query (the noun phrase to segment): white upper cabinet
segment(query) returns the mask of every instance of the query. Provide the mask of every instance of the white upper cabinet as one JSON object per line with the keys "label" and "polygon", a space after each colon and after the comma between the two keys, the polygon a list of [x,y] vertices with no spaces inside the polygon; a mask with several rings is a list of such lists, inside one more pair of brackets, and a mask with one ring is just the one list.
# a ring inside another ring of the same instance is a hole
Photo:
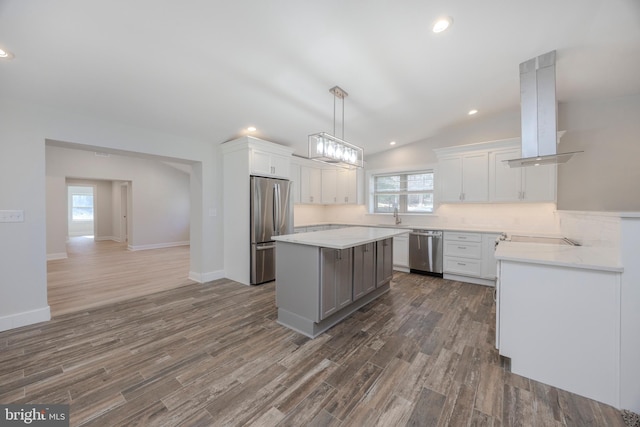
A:
{"label": "white upper cabinet", "polygon": [[242,174],[289,179],[290,175],[290,165],[293,149],[281,145],[251,137],[243,137],[235,140],[229,141],[221,145],[221,150],[225,155],[238,152],[240,156],[245,158]]}
{"label": "white upper cabinet", "polygon": [[511,168],[503,161],[522,157],[520,148],[497,151],[490,153],[490,200],[496,202],[551,202],[556,200],[556,165],[546,165],[517,168]]}
{"label": "white upper cabinet", "polygon": [[322,204],[326,205],[343,204],[364,204],[363,192],[364,174],[362,169],[347,169],[326,165],[293,155],[290,170],[290,178],[294,183],[294,204]]}
{"label": "white upper cabinet", "polygon": [[290,171],[289,178],[292,184],[291,189],[291,197],[294,204],[299,204],[301,201],[301,166],[298,164],[292,161],[290,165]]}
{"label": "white upper cabinet", "polygon": [[322,169],[322,204],[334,204],[338,203],[337,196],[337,181],[338,171],[335,169]]}
{"label": "white upper cabinet", "polygon": [[339,168],[335,169],[322,169],[322,204],[362,204],[362,198],[359,198],[360,191],[360,187],[362,183],[362,176],[357,169],[349,169]]}
{"label": "white upper cabinet", "polygon": [[[503,161],[521,158],[521,150],[520,137],[503,140],[486,142],[464,146],[448,147],[434,150],[439,158],[437,176],[440,193],[439,200],[443,203],[486,202],[552,202],[556,200],[557,165],[546,165],[518,168],[511,168]],[[559,132],[559,138],[565,133]]]}
{"label": "white upper cabinet", "polygon": [[322,184],[321,169],[305,165],[300,165],[300,203],[305,204],[321,204],[321,192]]}
{"label": "white upper cabinet", "polygon": [[282,155],[274,152],[264,151],[263,149],[251,148],[251,175],[257,175],[289,179],[290,169],[290,160],[291,156]]}
{"label": "white upper cabinet", "polygon": [[351,204],[355,204],[359,203],[358,196],[358,187],[361,181],[358,170],[354,169],[339,169],[337,175],[337,203]]}
{"label": "white upper cabinet", "polygon": [[474,152],[444,157],[439,160],[438,172],[440,185],[440,202],[484,202],[488,201],[488,152]]}

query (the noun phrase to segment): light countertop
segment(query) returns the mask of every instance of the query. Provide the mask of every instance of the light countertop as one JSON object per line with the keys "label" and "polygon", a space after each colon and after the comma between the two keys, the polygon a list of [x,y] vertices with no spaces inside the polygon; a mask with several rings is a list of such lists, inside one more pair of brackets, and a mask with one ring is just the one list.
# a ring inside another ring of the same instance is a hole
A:
{"label": "light countertop", "polygon": [[576,246],[570,246],[550,244],[529,243],[502,241],[495,250],[495,259],[501,260],[557,266],[615,272],[623,272],[617,251],[607,248]]}
{"label": "light countertop", "polygon": [[325,223],[299,224],[293,228],[299,228],[319,226],[326,226],[337,225],[347,227],[362,226],[366,227],[399,229],[409,232],[415,229],[440,231],[461,232],[474,232],[483,233],[500,234],[504,232],[510,233],[513,230],[494,227],[476,226],[453,226],[402,224],[397,225],[391,224],[362,224],[336,223],[329,222]]}
{"label": "light countertop", "polygon": [[323,247],[338,249],[344,249],[408,233],[410,229],[383,228],[375,227],[352,227],[320,231],[301,233],[278,236],[274,236],[272,240],[305,245]]}

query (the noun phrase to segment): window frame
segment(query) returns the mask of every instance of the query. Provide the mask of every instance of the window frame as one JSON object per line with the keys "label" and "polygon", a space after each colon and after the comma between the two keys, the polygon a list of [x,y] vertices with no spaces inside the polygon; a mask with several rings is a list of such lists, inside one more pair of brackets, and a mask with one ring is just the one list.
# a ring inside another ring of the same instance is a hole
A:
{"label": "window frame", "polygon": [[[81,222],[90,222],[94,221],[95,217],[95,194],[85,193],[71,193],[71,204],[70,202],[71,210],[70,214],[71,216],[71,221],[80,223]],[[79,208],[86,208],[84,209],[90,208],[92,215],[91,219],[78,219],[74,218],[73,212],[76,207],[74,203],[74,196],[81,196],[85,197],[90,196],[92,200],[92,206],[76,206]]]}
{"label": "window frame", "polygon": [[[393,211],[377,211],[377,198],[381,195],[397,195],[398,199],[398,213],[405,215],[433,215],[436,208],[436,169],[433,167],[407,170],[399,170],[371,171],[369,174],[369,213],[376,215],[393,213]],[[430,211],[418,212],[414,212],[408,211],[408,202],[410,194],[431,194],[433,203]],[[431,174],[433,182],[432,189],[414,190],[410,191],[407,184],[409,175],[420,175],[423,174]],[[400,176],[400,189],[396,192],[382,192],[376,191],[376,179],[380,177],[387,177],[390,176]]]}

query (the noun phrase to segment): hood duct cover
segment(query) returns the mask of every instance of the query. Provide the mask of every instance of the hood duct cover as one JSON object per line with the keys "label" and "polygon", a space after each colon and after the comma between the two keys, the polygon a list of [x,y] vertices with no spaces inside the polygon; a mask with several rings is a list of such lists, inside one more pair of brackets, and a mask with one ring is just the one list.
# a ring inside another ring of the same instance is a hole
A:
{"label": "hood duct cover", "polygon": [[521,119],[521,128],[522,158],[506,161],[510,167],[536,166],[546,164],[558,164],[567,162],[576,152],[557,154],[556,150],[557,142],[557,113],[556,90],[556,52],[555,50],[524,62],[520,64]]}

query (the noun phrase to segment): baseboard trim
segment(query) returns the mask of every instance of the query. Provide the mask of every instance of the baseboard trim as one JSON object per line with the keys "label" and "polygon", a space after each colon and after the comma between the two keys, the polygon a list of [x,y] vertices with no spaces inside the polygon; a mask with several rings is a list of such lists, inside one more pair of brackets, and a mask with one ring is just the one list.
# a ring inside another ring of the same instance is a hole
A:
{"label": "baseboard trim", "polygon": [[190,241],[183,241],[179,242],[171,242],[154,244],[144,245],[128,245],[128,250],[133,251],[143,250],[158,249],[172,247],[182,246],[186,246],[190,245]]}
{"label": "baseboard trim", "polygon": [[111,241],[120,242],[120,238],[115,236],[98,236],[94,237],[95,242],[96,241]]}
{"label": "baseboard trim", "polygon": [[25,326],[51,320],[50,307],[47,305],[46,307],[39,309],[14,314],[7,316],[0,317],[0,332]]}
{"label": "baseboard trim", "polygon": [[219,270],[211,272],[203,273],[199,273],[191,271],[189,273],[189,279],[199,283],[205,283],[224,278],[224,270]]}
{"label": "baseboard trim", "polygon": [[469,283],[487,286],[491,287],[495,287],[495,280],[485,279],[459,275],[454,274],[450,274],[444,273],[443,278],[449,280],[459,281]]}
{"label": "baseboard trim", "polygon": [[57,260],[62,259],[66,259],[69,257],[68,256],[67,252],[63,252],[59,253],[53,253],[47,254],[47,261]]}

